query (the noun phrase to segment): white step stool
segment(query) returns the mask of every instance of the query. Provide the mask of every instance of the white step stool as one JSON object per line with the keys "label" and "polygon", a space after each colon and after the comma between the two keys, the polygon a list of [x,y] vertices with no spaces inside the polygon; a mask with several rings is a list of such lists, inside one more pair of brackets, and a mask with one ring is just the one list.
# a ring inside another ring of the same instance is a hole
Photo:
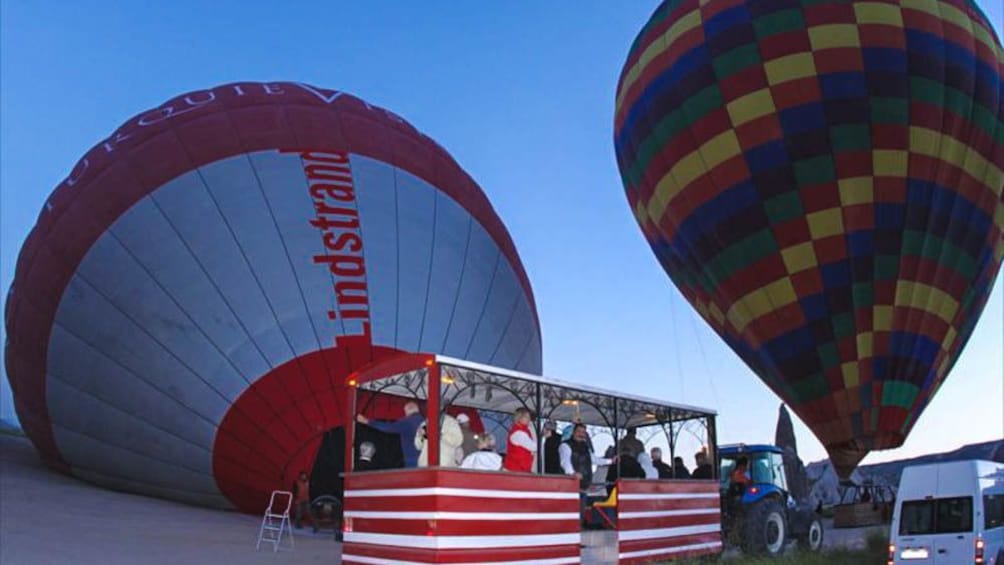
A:
{"label": "white step stool", "polygon": [[295,545],[291,528],[289,514],[293,499],[293,494],[288,491],[272,491],[268,508],[265,511],[260,529],[255,551],[259,550],[262,542],[273,544],[273,552],[277,552],[285,531],[289,541],[289,549],[293,549]]}

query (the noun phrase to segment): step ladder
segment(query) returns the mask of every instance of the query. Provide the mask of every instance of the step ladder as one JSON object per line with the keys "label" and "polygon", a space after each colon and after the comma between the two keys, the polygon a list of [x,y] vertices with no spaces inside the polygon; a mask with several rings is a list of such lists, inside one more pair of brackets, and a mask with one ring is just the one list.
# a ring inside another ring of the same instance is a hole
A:
{"label": "step ladder", "polygon": [[290,491],[272,491],[268,508],[265,511],[261,525],[256,546],[256,552],[260,549],[262,542],[271,543],[273,547],[273,552],[277,552],[282,542],[284,533],[289,541],[289,549],[293,549],[295,545],[291,528],[289,512],[292,505],[293,495]]}

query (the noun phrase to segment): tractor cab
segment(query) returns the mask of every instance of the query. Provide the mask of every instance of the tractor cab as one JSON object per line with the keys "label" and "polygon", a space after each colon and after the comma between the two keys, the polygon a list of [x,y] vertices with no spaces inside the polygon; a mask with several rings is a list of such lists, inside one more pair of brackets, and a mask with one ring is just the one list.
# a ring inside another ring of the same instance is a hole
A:
{"label": "tractor cab", "polygon": [[[766,497],[775,496],[783,500],[787,505],[788,493],[783,464],[782,452],[778,447],[767,445],[739,445],[720,447],[720,482],[721,489],[726,498],[738,498],[742,505],[753,504]],[[740,478],[739,474],[745,475],[745,482]]]}
{"label": "tractor cab", "polygon": [[788,492],[782,450],[774,445],[754,445],[738,444],[719,447],[720,485],[723,533],[727,544],[741,547],[746,553],[774,555],[782,553],[789,539],[795,539],[805,548],[814,551],[821,549],[823,534],[822,523],[809,507],[797,504]]}

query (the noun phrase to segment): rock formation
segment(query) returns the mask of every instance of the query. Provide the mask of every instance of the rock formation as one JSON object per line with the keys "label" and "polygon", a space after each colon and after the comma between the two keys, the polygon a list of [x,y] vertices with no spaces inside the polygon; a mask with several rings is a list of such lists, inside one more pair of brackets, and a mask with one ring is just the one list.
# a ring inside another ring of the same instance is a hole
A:
{"label": "rock formation", "polygon": [[796,501],[805,502],[809,493],[809,485],[804,464],[798,456],[796,440],[790,415],[785,406],[781,404],[779,410],[779,415],[775,437],[775,445],[784,451],[783,459],[787,483],[789,491]]}

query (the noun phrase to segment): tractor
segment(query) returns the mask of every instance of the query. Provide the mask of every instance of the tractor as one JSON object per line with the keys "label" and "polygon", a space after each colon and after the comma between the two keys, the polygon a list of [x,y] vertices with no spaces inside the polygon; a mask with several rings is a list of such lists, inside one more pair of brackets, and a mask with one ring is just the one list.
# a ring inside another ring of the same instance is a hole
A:
{"label": "tractor", "polygon": [[719,447],[721,489],[722,527],[725,543],[730,546],[737,546],[749,554],[774,556],[783,553],[789,540],[795,539],[804,550],[819,551],[823,541],[823,524],[811,506],[797,504],[788,492],[781,449],[771,445],[749,445],[739,444]]}

